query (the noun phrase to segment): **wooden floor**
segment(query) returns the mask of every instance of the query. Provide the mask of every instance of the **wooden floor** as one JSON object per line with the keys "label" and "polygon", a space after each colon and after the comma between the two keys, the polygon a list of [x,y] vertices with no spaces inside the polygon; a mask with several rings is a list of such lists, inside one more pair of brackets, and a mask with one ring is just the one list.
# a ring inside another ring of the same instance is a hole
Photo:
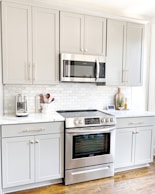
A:
{"label": "wooden floor", "polygon": [[36,189],[29,190],[20,192],[16,192],[12,194],[155,194],[155,163],[152,163],[149,167],[118,173],[116,173],[114,177],[91,181],[83,183],[71,185],[69,186],[65,186],[62,184],[53,185]]}

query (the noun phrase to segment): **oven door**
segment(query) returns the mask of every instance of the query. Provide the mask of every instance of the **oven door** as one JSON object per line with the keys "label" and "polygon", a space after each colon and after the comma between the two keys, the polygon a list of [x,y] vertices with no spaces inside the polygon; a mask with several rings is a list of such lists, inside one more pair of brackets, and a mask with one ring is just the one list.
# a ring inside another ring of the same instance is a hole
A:
{"label": "oven door", "polygon": [[70,169],[82,167],[86,167],[94,165],[110,163],[112,163],[114,159],[114,154],[115,134],[115,127],[106,127],[102,126],[104,127],[92,127],[82,128],[70,129],[66,129],[65,154],[65,169]]}

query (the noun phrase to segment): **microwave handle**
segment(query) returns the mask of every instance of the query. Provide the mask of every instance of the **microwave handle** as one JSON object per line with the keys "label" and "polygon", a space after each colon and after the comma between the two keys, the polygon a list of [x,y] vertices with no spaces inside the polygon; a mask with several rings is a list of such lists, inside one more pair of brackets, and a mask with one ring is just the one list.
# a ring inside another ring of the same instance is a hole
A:
{"label": "microwave handle", "polygon": [[100,60],[96,59],[96,82],[99,78],[99,76],[100,68],[99,61]]}

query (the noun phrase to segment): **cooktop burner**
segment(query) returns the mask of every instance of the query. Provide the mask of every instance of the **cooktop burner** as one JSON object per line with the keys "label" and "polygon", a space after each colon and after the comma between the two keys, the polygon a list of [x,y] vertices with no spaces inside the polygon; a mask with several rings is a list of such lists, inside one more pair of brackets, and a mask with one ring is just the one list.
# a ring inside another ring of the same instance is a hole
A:
{"label": "cooktop burner", "polygon": [[70,110],[58,111],[56,111],[64,117],[67,118],[82,117],[101,117],[107,115],[107,114],[102,112],[95,109],[91,109],[87,110]]}

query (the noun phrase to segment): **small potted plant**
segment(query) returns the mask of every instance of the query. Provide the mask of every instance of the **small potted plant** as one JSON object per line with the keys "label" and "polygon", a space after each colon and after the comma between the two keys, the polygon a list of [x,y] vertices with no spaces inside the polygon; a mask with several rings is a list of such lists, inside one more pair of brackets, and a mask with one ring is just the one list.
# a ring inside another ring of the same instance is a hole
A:
{"label": "small potted plant", "polygon": [[122,97],[123,98],[118,98],[117,101],[118,108],[119,110],[123,110],[124,108],[124,98]]}

